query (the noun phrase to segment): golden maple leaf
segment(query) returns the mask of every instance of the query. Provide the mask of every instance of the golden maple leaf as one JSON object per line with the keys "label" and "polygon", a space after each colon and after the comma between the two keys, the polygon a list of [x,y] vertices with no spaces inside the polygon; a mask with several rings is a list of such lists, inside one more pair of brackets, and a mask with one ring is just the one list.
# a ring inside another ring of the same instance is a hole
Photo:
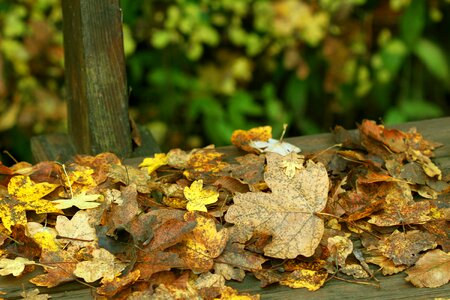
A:
{"label": "golden maple leaf", "polygon": [[219,194],[217,191],[211,190],[203,189],[203,180],[197,180],[192,183],[190,187],[184,187],[184,194],[188,202],[186,207],[188,211],[195,211],[193,210],[207,212],[206,205],[214,203],[218,200]]}
{"label": "golden maple leaf", "polygon": [[28,176],[20,175],[11,178],[7,188],[8,192],[0,196],[0,217],[5,228],[11,232],[11,226],[18,224],[26,225],[27,221],[26,214],[26,210],[33,210],[38,213],[60,212],[60,210],[54,206],[52,202],[41,198],[48,194],[58,187],[60,185],[43,182],[41,183],[34,183]]}

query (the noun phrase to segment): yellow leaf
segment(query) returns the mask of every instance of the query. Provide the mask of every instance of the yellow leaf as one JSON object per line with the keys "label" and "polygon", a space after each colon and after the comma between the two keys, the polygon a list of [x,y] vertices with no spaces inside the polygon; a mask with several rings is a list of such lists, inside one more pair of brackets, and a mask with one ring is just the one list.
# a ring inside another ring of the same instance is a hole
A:
{"label": "yellow leaf", "polygon": [[24,270],[26,265],[30,265],[35,264],[35,262],[21,257],[16,257],[14,260],[6,258],[1,258],[0,261],[0,274],[1,276],[5,276],[11,274],[15,276],[19,276]]}
{"label": "yellow leaf", "polygon": [[35,183],[27,176],[20,175],[11,178],[8,187],[8,194],[1,195],[0,204],[0,217],[5,228],[11,233],[11,226],[18,224],[26,225],[27,221],[26,214],[26,210],[34,210],[38,213],[61,212],[51,202],[41,198],[49,193],[59,186],[58,184],[42,183]]}
{"label": "yellow leaf", "polygon": [[206,205],[214,203],[218,200],[219,194],[217,191],[211,190],[203,190],[203,180],[197,180],[192,183],[190,187],[184,187],[184,194],[188,202],[186,207],[188,211],[195,211],[193,210],[207,212]]}
{"label": "yellow leaf", "polygon": [[45,182],[39,183],[34,183],[28,176],[20,175],[11,178],[8,187],[8,193],[13,196],[23,201],[31,202],[41,198],[51,192],[59,186],[58,184],[53,184]]}
{"label": "yellow leaf", "polygon": [[214,266],[214,259],[218,257],[221,254],[225,247],[229,236],[229,231],[225,228],[218,230],[215,219],[210,217],[206,217],[200,214],[192,212],[187,212],[184,216],[185,221],[196,221],[197,224],[191,233],[187,234],[180,247],[175,251],[186,264],[195,272],[203,273],[208,271]]}
{"label": "yellow leaf", "polygon": [[324,270],[314,270],[303,269],[299,270],[295,270],[284,279],[280,281],[280,284],[293,288],[305,288],[311,291],[318,290],[325,282],[328,276],[327,272]]}
{"label": "yellow leaf", "polygon": [[160,167],[167,164],[168,162],[168,157],[163,153],[158,153],[152,158],[145,158],[141,164],[140,163],[139,167],[147,167],[148,173],[149,175],[159,168]]}
{"label": "yellow leaf", "polygon": [[58,233],[55,229],[50,227],[44,226],[42,224],[34,222],[28,222],[26,225],[27,232],[27,236],[31,236],[36,243],[43,249],[47,250],[50,252],[59,251],[61,248],[61,246],[57,240],[56,237]]}

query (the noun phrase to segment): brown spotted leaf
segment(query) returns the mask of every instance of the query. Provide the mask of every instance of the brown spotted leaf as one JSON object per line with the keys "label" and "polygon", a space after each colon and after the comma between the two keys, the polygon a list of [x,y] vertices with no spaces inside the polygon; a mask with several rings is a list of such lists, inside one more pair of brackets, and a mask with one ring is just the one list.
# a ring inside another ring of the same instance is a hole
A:
{"label": "brown spotted leaf", "polygon": [[326,169],[323,165],[308,161],[305,168],[296,171],[290,179],[286,174],[283,161],[296,159],[296,154],[293,153],[285,157],[275,153],[267,153],[267,169],[264,175],[266,182],[271,189],[272,193],[255,192],[239,194],[234,197],[234,204],[229,209],[225,218],[227,222],[233,223],[242,228],[250,229],[254,232],[262,232],[272,235],[272,240],[264,249],[264,253],[268,256],[279,258],[294,258],[299,255],[312,256],[319,243],[323,234],[324,226],[323,220],[314,214],[320,212],[326,204],[329,186],[329,182]]}

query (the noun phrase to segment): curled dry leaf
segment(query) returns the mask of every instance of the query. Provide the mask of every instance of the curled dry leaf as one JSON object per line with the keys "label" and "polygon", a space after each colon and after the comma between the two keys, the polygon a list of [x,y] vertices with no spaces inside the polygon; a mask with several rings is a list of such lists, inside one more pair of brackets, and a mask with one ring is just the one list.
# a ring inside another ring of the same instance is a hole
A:
{"label": "curled dry leaf", "polygon": [[259,152],[255,148],[249,145],[253,141],[260,141],[265,142],[272,138],[272,128],[269,126],[264,126],[260,127],[256,127],[246,131],[244,130],[235,130],[231,137],[231,141],[236,147],[240,148],[245,151],[250,152]]}
{"label": "curled dry leaf", "polygon": [[329,182],[326,169],[323,165],[308,161],[305,168],[297,171],[291,179],[287,176],[282,164],[287,158],[275,153],[267,153],[267,169],[264,175],[266,182],[271,189],[272,193],[255,192],[239,194],[234,197],[234,204],[229,209],[225,218],[227,222],[233,223],[240,227],[249,228],[254,232],[263,232],[271,235],[273,239],[264,249],[264,253],[269,256],[279,258],[294,258],[299,255],[312,256],[320,241],[324,230],[324,221],[315,215],[323,209],[326,204],[329,186]]}
{"label": "curled dry leaf", "polygon": [[450,253],[446,253],[441,250],[436,249],[428,252],[421,257],[417,262],[415,266],[407,270],[406,272],[409,276],[405,279],[418,287],[428,287],[430,288],[439,287],[449,282],[450,280]]}

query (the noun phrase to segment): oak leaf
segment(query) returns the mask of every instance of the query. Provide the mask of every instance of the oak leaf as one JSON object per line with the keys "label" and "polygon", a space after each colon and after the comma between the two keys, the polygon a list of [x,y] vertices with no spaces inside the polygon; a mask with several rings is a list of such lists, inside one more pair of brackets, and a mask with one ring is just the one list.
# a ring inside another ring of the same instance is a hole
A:
{"label": "oak leaf", "polygon": [[184,194],[188,202],[185,208],[189,211],[200,211],[207,212],[206,205],[214,203],[218,200],[219,194],[218,192],[213,190],[203,189],[203,180],[197,180],[192,183],[190,187],[184,187]]}
{"label": "oak leaf", "polygon": [[446,253],[441,250],[437,249],[428,252],[421,257],[414,266],[406,271],[407,275],[406,280],[418,287],[426,287],[433,288],[442,286],[450,281],[450,253]]}
{"label": "oak leaf", "polygon": [[327,200],[329,185],[329,181],[325,167],[321,164],[308,161],[305,168],[298,170],[292,178],[288,178],[281,162],[287,158],[275,153],[267,153],[267,169],[264,175],[266,182],[271,189],[273,193],[254,192],[242,194],[237,194],[234,198],[234,204],[229,209],[225,217],[227,222],[234,223],[238,226],[254,232],[265,232],[271,235],[273,239],[264,249],[264,253],[269,256],[279,258],[294,258],[299,255],[312,256],[320,241],[324,231],[324,221],[315,215],[325,207]]}
{"label": "oak leaf", "polygon": [[24,225],[27,223],[26,210],[33,210],[39,213],[60,212],[60,210],[54,206],[52,202],[42,199],[41,198],[48,194],[58,187],[60,185],[43,182],[41,183],[35,183],[27,176],[19,175],[11,178],[7,188],[8,193],[4,194],[0,194],[0,217],[5,228],[11,233],[11,226],[17,224]]}

